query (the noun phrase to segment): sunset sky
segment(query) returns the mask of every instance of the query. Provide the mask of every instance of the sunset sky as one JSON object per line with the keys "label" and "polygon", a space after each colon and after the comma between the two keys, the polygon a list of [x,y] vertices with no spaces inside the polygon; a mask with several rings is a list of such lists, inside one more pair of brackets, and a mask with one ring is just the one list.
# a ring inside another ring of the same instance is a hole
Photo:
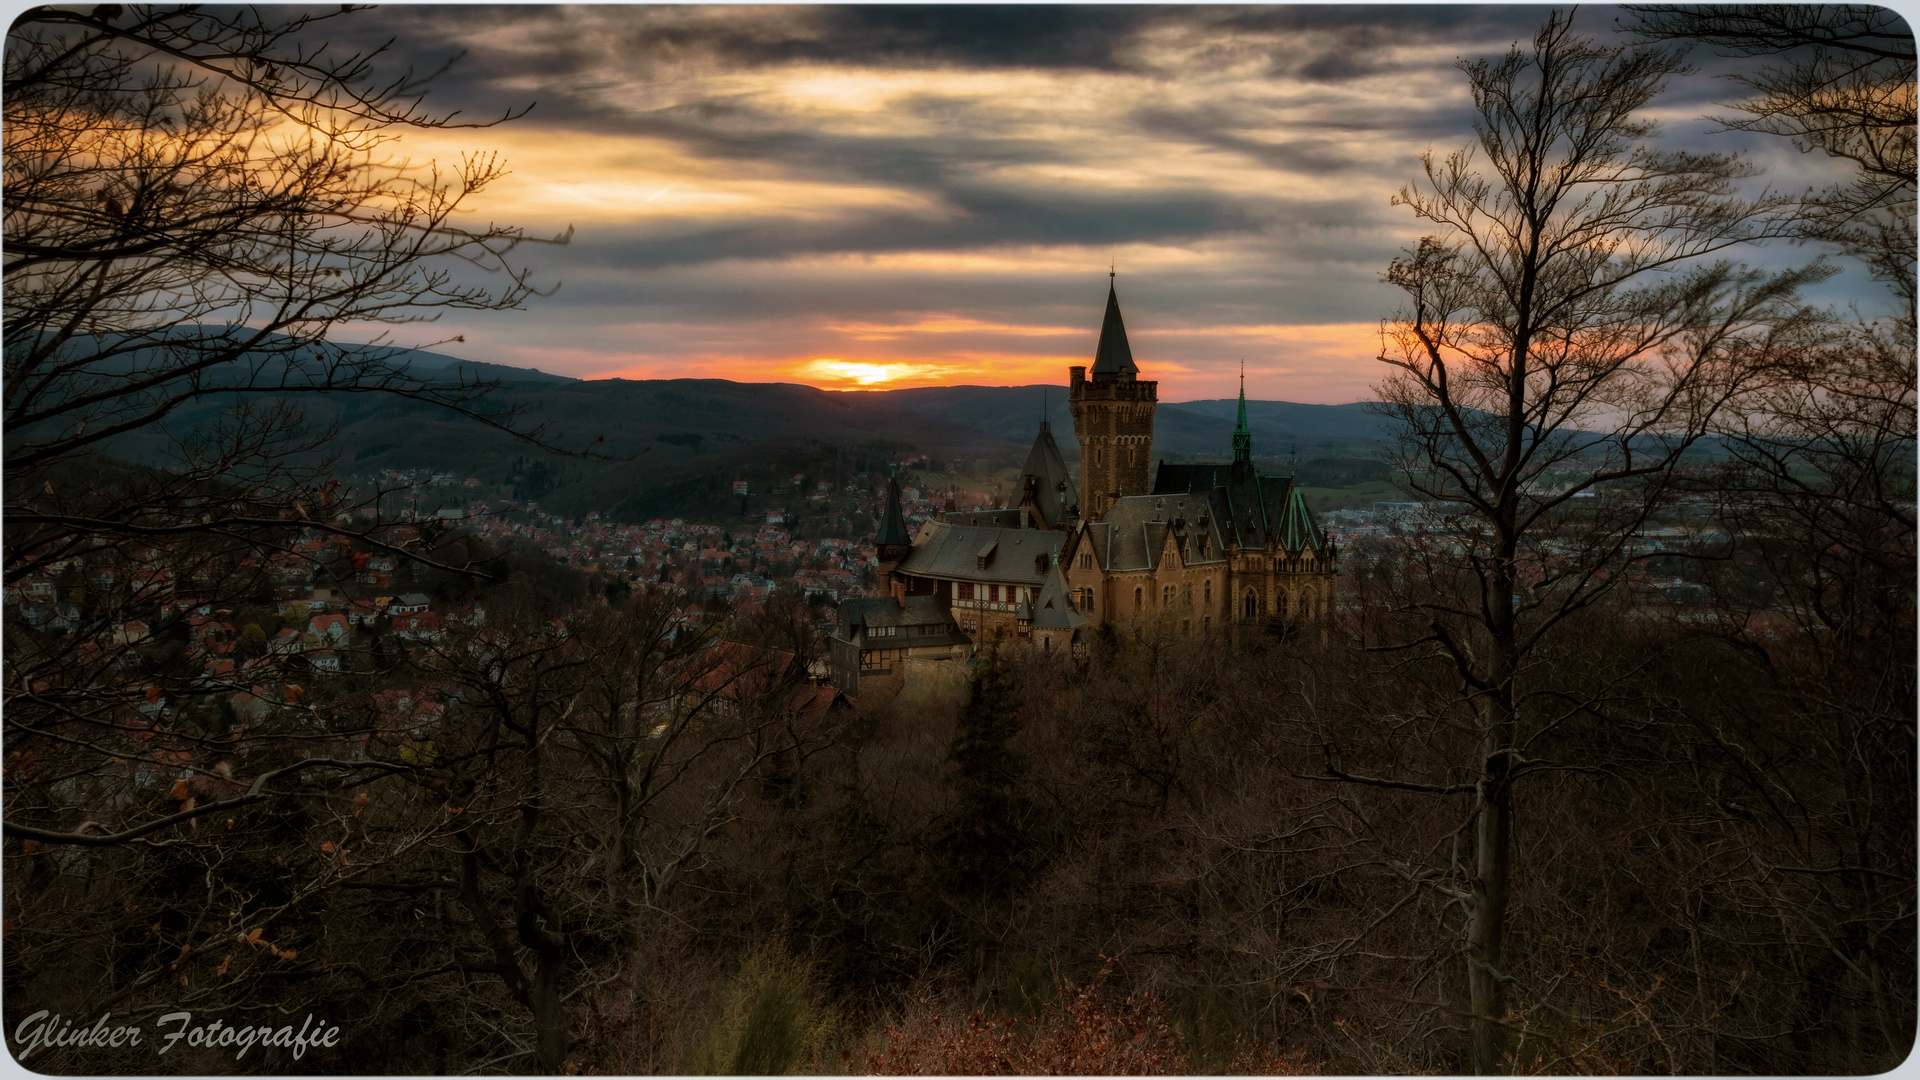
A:
{"label": "sunset sky", "polygon": [[[1416,174],[1422,150],[1452,151],[1470,139],[1471,108],[1457,60],[1497,53],[1534,32],[1545,7],[536,7],[390,6],[341,21],[335,48],[397,37],[396,52],[425,69],[464,48],[467,57],[436,84],[427,104],[478,118],[533,104],[527,117],[494,128],[408,134],[402,145],[416,160],[498,149],[513,173],[474,204],[475,214],[549,235],[575,227],[570,246],[534,248],[525,258],[558,293],[519,312],[448,317],[431,335],[467,338],[441,351],[587,378],[708,376],[839,388],[1056,382],[1093,352],[1112,263],[1135,357],[1166,401],[1230,395],[1243,358],[1251,397],[1321,403],[1362,400],[1378,376],[1376,329],[1395,301],[1378,276],[1421,229],[1390,197]],[[1734,63],[1699,52],[1700,74],[1679,81],[1657,105],[1670,143],[1755,152],[1773,185],[1797,189],[1843,175],[1837,163],[1796,153],[1786,142],[1720,133],[1703,116],[1737,93],[1720,75]],[[1877,292],[1852,270],[1830,281],[1822,298],[1838,303]],[[1592,34],[1611,40],[1617,8],[1587,7],[1578,16]],[[1775,264],[1811,256],[1783,246],[1746,256]]]}

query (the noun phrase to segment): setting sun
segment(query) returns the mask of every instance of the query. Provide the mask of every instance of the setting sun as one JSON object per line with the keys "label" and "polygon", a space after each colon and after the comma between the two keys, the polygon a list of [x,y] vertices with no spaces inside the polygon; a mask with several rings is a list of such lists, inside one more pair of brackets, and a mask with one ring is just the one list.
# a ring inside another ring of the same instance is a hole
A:
{"label": "setting sun", "polygon": [[870,386],[892,382],[915,373],[915,369],[906,365],[851,362],[828,358],[810,360],[802,369],[827,386],[852,383],[862,386]]}

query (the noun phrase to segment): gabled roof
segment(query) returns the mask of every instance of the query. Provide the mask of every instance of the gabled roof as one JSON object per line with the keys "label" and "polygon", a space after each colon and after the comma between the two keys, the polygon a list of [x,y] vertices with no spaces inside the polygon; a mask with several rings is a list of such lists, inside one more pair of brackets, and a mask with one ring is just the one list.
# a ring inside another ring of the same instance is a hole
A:
{"label": "gabled roof", "polygon": [[952,623],[951,613],[932,595],[905,596],[904,603],[892,597],[853,598],[843,601],[838,610],[838,617],[843,624],[852,627],[947,625]]}
{"label": "gabled roof", "polygon": [[[979,582],[1011,583],[1038,586],[1045,582],[1046,568],[1065,543],[1066,533],[1053,530],[964,526],[945,521],[924,524],[918,542],[897,570],[905,575]],[[991,545],[990,556],[982,566],[982,556]]]}
{"label": "gabled roof", "polygon": [[1138,369],[1133,360],[1127,339],[1114,287],[1110,282],[1110,290],[1095,358],[1091,371],[1091,375],[1130,378],[1137,376]]}
{"label": "gabled roof", "polygon": [[1211,501],[1203,495],[1182,494],[1127,496],[1117,499],[1100,521],[1085,526],[1083,543],[1089,543],[1099,566],[1110,571],[1157,569],[1170,535],[1181,548],[1183,564],[1193,565],[1219,562],[1225,559],[1225,548]]}
{"label": "gabled roof", "polygon": [[1155,496],[1183,495],[1204,498],[1211,506],[1225,538],[1244,549],[1265,548],[1270,538],[1281,550],[1296,553],[1305,548],[1324,549],[1326,541],[1293,477],[1261,476],[1250,462],[1238,461],[1226,463],[1160,463],[1155,479]]}

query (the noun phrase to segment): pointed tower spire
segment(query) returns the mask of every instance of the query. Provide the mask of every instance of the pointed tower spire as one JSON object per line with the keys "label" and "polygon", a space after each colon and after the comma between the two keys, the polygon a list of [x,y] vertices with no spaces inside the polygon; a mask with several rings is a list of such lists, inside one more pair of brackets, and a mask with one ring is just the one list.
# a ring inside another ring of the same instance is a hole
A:
{"label": "pointed tower spire", "polygon": [[1048,414],[1048,388],[1043,387],[1043,400],[1042,411],[1040,417],[1039,430],[1042,432],[1050,432],[1050,426]]}
{"label": "pointed tower spire", "polygon": [[907,528],[901,504],[901,491],[897,475],[897,467],[890,467],[886,499],[875,545],[911,545],[912,539]]}
{"label": "pointed tower spire", "polygon": [[1138,374],[1138,369],[1132,358],[1117,299],[1117,293],[1110,270],[1110,289],[1094,364],[1090,372],[1096,380],[1117,378],[1134,379]]}
{"label": "pointed tower spire", "polygon": [[1241,364],[1239,399],[1237,421],[1233,436],[1233,459],[1234,463],[1251,462],[1251,433],[1248,425],[1244,378],[1244,359]]}

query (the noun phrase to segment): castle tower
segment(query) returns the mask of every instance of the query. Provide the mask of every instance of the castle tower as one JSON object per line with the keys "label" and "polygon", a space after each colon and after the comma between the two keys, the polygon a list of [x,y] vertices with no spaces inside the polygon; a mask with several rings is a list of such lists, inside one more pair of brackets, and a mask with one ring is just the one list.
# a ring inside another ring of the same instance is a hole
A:
{"label": "castle tower", "polygon": [[912,537],[907,526],[901,503],[901,490],[896,470],[890,469],[885,499],[875,540],[877,562],[877,584],[884,588],[888,587],[893,570],[911,553]]}
{"label": "castle tower", "polygon": [[1081,476],[1080,517],[1086,521],[1098,520],[1119,496],[1150,493],[1150,460],[1157,382],[1140,381],[1128,344],[1113,282],[1110,274],[1110,291],[1091,376],[1084,366],[1070,367],[1070,407],[1081,452]]}

